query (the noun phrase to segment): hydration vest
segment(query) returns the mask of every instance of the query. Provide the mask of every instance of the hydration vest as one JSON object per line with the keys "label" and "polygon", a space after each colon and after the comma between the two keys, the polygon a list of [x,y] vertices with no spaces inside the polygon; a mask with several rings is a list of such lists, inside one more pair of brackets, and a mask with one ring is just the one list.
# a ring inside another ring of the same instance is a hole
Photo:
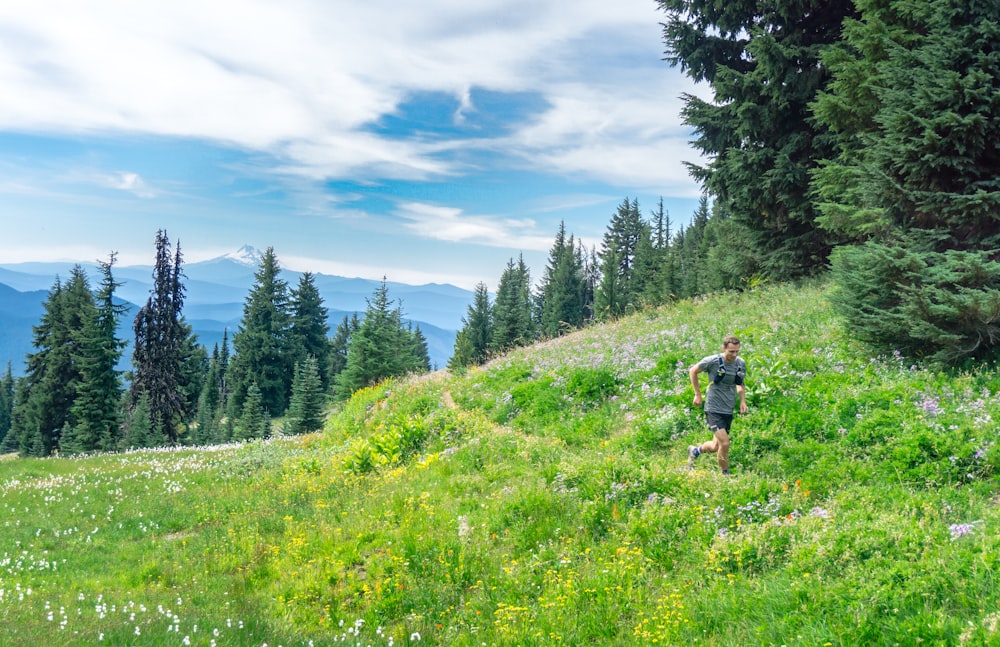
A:
{"label": "hydration vest", "polygon": [[[725,367],[725,363],[722,354],[717,355],[718,365],[718,370],[716,376],[714,377],[713,384],[720,384],[727,374]],[[738,363],[735,371],[734,382],[735,385],[742,385],[743,383],[744,373],[738,369]]]}

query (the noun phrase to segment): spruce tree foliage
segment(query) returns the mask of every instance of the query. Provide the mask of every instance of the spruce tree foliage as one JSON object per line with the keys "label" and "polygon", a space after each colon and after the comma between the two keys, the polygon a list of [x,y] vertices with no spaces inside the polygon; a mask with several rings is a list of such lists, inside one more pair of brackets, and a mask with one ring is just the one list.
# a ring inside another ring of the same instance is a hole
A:
{"label": "spruce tree foliage", "polygon": [[1000,154],[995,143],[1000,139],[1000,29],[995,2],[944,0],[920,3],[897,0],[867,0],[858,3],[862,19],[847,26],[844,47],[829,56],[836,80],[815,105],[816,115],[838,133],[838,151],[813,176],[824,214],[823,225],[865,243],[834,255],[835,303],[856,335],[884,349],[894,349],[948,363],[995,354],[1000,342],[1000,188]]}
{"label": "spruce tree foliage", "polygon": [[348,352],[351,340],[360,329],[361,321],[356,312],[345,316],[335,330],[333,337],[329,340],[328,363],[327,373],[329,377],[329,385],[326,391],[330,392],[338,377],[343,371],[347,364]]}
{"label": "spruce tree foliage", "polygon": [[823,269],[827,257],[837,237],[815,225],[818,214],[810,194],[810,172],[833,152],[833,140],[827,128],[813,120],[809,105],[830,80],[830,72],[822,63],[823,53],[840,41],[844,19],[857,15],[852,0],[779,0],[767,4],[752,0],[656,0],[667,16],[663,30],[668,62],[680,66],[693,80],[710,84],[714,96],[711,103],[686,93],[683,118],[697,133],[694,145],[710,159],[706,166],[688,165],[694,176],[723,208],[753,236],[745,244],[761,249],[762,273],[778,280],[813,274]]}
{"label": "spruce tree foliage", "polygon": [[79,368],[80,376],[71,410],[72,426],[67,420],[67,427],[72,430],[72,440],[61,438],[60,447],[64,454],[94,451],[110,451],[116,448],[120,439],[120,411],[123,388],[117,365],[126,344],[115,336],[119,318],[126,311],[126,306],[115,302],[114,292],[122,284],[114,279],[111,269],[117,257],[113,252],[107,262],[99,261],[102,281],[95,299],[95,308],[87,310],[87,315],[78,336],[78,344],[73,358]]}
{"label": "spruce tree foliage", "polygon": [[330,348],[329,338],[328,311],[316,285],[314,274],[305,271],[300,277],[298,285],[291,293],[291,338],[292,352],[297,362],[302,362],[305,358],[312,357],[316,360],[323,389],[327,389],[329,385],[328,369]]}
{"label": "spruce tree foliage", "polygon": [[257,386],[255,381],[248,384],[246,396],[243,403],[239,420],[237,424],[235,438],[239,440],[249,440],[269,437],[270,433],[269,415],[264,402],[262,392]]}
{"label": "spruce tree foliage", "polygon": [[530,344],[535,340],[535,328],[532,313],[532,298],[530,290],[530,273],[522,254],[516,264],[513,259],[509,260],[507,266],[501,276],[493,306],[493,332],[490,344],[490,352],[501,353],[515,347]]}
{"label": "spruce tree foliage", "polygon": [[11,432],[18,441],[18,451],[23,456],[48,456],[59,447],[59,439],[63,429],[74,424],[72,409],[83,377],[76,361],[82,332],[87,321],[94,318],[95,303],[84,270],[78,265],[71,269],[69,280],[64,284],[57,278],[43,306],[44,310],[40,323],[33,327],[33,346],[36,350],[27,356],[25,377],[21,380],[13,417]]}
{"label": "spruce tree foliage", "polygon": [[637,285],[636,266],[636,256],[643,238],[649,235],[647,224],[642,219],[637,199],[631,200],[627,198],[619,206],[608,226],[602,242],[601,261],[601,277],[595,296],[595,308],[598,318],[606,319],[618,317],[637,308],[641,286]]}
{"label": "spruce tree foliage", "polygon": [[463,327],[457,332],[454,350],[448,364],[449,369],[460,370],[468,366],[484,364],[488,360],[490,345],[493,334],[493,311],[486,283],[478,282],[474,289],[473,302],[468,306],[466,315],[462,319]]}
{"label": "spruce tree foliage", "polygon": [[408,328],[410,340],[410,365],[408,368],[408,372],[423,373],[430,372],[432,368],[429,353],[428,340],[418,325],[414,326],[411,321]]}
{"label": "spruce tree foliage", "polygon": [[294,371],[295,351],[291,335],[290,296],[287,283],[280,277],[280,266],[272,247],[265,250],[255,275],[255,281],[245,302],[240,326],[233,338],[234,355],[231,361],[228,380],[232,399],[237,411],[242,411],[250,384],[255,384],[260,393],[263,407],[272,415],[283,415],[287,406]]}
{"label": "spruce tree foliage", "polygon": [[401,307],[393,307],[394,301],[389,298],[386,280],[384,279],[367,302],[366,312],[357,332],[351,335],[345,368],[337,378],[335,392],[338,399],[346,399],[357,390],[376,383],[386,378],[401,375],[415,370],[414,345],[412,336],[404,326]]}
{"label": "spruce tree foliage", "polygon": [[10,362],[8,361],[5,372],[0,380],[0,454],[7,453],[1,449],[5,446],[5,442],[12,425],[13,414],[15,399],[15,381],[12,374],[12,367]]}
{"label": "spruce tree foliage", "polygon": [[540,283],[537,302],[539,331],[543,337],[555,337],[582,326],[584,313],[585,280],[582,253],[577,249],[573,234],[567,234],[564,222],[561,221]]}
{"label": "spruce tree foliage", "polygon": [[136,402],[131,404],[126,421],[124,437],[122,443],[126,449],[144,448],[160,446],[166,442],[166,438],[158,430],[154,429],[151,414],[149,395],[145,392],[141,392]]}
{"label": "spruce tree foliage", "polygon": [[147,398],[152,429],[150,438],[163,438],[167,444],[179,442],[179,427],[191,409],[191,400],[197,393],[190,393],[189,384],[192,376],[185,366],[196,343],[192,338],[191,329],[183,320],[182,314],[185,289],[182,282],[182,257],[179,242],[172,257],[170,240],[165,230],[158,230],[155,241],[156,257],[153,273],[153,286],[146,304],[139,310],[134,321],[135,342],[132,361],[133,375],[130,391],[130,407],[135,407],[144,393]]}
{"label": "spruce tree foliage", "polygon": [[315,357],[309,356],[303,361],[296,364],[292,390],[291,401],[287,414],[286,430],[293,434],[300,434],[312,432],[321,429],[323,425],[324,393],[319,373],[318,362]]}

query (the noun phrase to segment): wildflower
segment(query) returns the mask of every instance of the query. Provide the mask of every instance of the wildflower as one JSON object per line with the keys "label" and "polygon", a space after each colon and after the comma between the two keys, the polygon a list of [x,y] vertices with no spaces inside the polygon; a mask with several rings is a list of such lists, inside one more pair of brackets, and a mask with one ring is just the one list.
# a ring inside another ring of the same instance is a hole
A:
{"label": "wildflower", "polygon": [[951,534],[951,539],[954,540],[973,533],[975,529],[976,525],[983,523],[983,520],[977,520],[970,523],[953,524],[948,527]]}
{"label": "wildflower", "polygon": [[410,641],[412,642],[416,642],[421,640],[421,635],[417,632],[413,632],[410,636]]}

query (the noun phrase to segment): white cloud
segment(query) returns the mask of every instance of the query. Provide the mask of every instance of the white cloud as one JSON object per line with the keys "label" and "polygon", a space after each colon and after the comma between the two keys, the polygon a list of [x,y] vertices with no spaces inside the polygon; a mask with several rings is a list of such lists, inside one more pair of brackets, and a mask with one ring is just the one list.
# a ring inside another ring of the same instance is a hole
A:
{"label": "white cloud", "polygon": [[463,214],[461,209],[411,202],[400,205],[395,214],[407,221],[406,228],[424,238],[460,243],[471,243],[486,246],[541,251],[550,249],[553,234],[549,232],[542,233],[534,220]]}
{"label": "white cloud", "polygon": [[[418,179],[461,173],[462,167],[440,152],[450,148],[500,149],[546,171],[578,172],[610,182],[644,182],[652,186],[690,185],[686,172],[676,160],[686,136],[678,126],[680,74],[660,61],[659,15],[652,0],[507,0],[399,2],[330,0],[294,0],[278,3],[261,0],[151,0],[147,2],[52,0],[42,3],[1,3],[0,13],[0,85],[5,91],[0,107],[0,131],[136,133],[203,138],[277,155],[282,171],[317,178],[355,177]],[[498,141],[476,140],[438,144],[373,135],[368,127],[391,114],[414,92],[446,92],[457,99],[456,124],[476,110],[470,89],[539,93],[551,107],[541,118],[515,129],[515,136]],[[622,69],[623,56],[642,57],[643,71]]]}

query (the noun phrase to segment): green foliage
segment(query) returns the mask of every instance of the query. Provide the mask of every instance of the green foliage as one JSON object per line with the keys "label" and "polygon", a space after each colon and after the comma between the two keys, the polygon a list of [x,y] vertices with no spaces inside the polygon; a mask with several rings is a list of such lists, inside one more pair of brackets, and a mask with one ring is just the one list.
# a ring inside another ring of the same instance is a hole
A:
{"label": "green foliage", "polygon": [[316,358],[309,356],[302,362],[296,364],[291,397],[291,404],[287,414],[286,429],[294,434],[306,433],[319,430],[323,424],[323,412],[325,401]]}
{"label": "green foliage", "polygon": [[535,329],[532,311],[532,299],[530,289],[530,273],[522,255],[516,264],[511,258],[501,276],[492,310],[492,333],[489,346],[490,352],[500,353],[515,347],[531,343],[535,338]]}

